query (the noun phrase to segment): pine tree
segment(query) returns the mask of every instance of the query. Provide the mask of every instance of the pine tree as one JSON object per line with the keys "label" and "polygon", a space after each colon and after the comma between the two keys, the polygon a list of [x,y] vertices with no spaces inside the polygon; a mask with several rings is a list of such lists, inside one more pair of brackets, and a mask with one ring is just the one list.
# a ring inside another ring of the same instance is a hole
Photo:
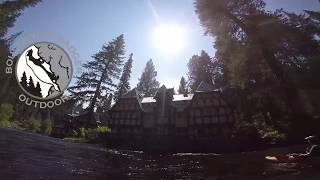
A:
{"label": "pine tree", "polygon": [[99,106],[97,108],[97,113],[104,113],[109,111],[110,110],[113,98],[113,94],[111,93],[108,95],[106,95],[101,98],[100,97]]}
{"label": "pine tree", "polygon": [[18,17],[21,15],[21,11],[28,7],[33,6],[35,6],[41,0],[18,0],[14,1],[6,1],[2,3],[0,3],[0,12],[1,10],[0,19],[0,25],[1,23],[0,30],[0,38],[4,37],[8,29],[13,26],[16,19]]}
{"label": "pine tree", "polygon": [[32,78],[30,75],[29,80],[27,91],[31,94],[34,95],[36,94],[35,91],[35,86]]}
{"label": "pine tree", "polygon": [[[298,90],[297,82],[300,78],[301,72],[305,70],[310,72],[311,64],[309,61],[319,56],[320,41],[316,38],[319,31],[319,22],[313,21],[311,15],[297,15],[278,9],[273,12],[266,9],[264,0],[248,0],[238,1],[232,0],[228,1],[222,0],[196,0],[195,7],[201,23],[207,33],[215,38],[216,59],[222,64],[223,70],[223,75],[226,81],[226,87],[237,88],[235,92],[241,92],[242,99],[237,100],[245,117],[252,117],[260,111],[271,114],[273,121],[288,119],[292,121],[289,123],[295,126],[294,130],[286,130],[289,132],[301,132],[308,129],[304,126],[311,124],[310,122],[301,121],[301,119],[310,119],[309,114],[304,106],[305,102]],[[311,80],[303,80],[307,83]],[[284,115],[279,118],[279,114]],[[265,102],[267,98],[269,103]]]}
{"label": "pine tree", "polygon": [[34,91],[35,95],[39,97],[42,97],[41,89],[40,84],[38,81]]}
{"label": "pine tree", "polygon": [[76,77],[77,79],[76,84],[68,89],[74,99],[79,102],[87,102],[90,104],[88,108],[89,112],[93,112],[95,107],[97,107],[97,101],[101,98],[102,94],[108,94],[113,91],[116,86],[113,81],[119,78],[121,71],[121,67],[123,64],[123,56],[125,53],[125,46],[124,37],[125,36],[121,35],[104,45],[103,45],[101,50],[97,53],[92,56],[93,60],[88,62],[83,65],[84,71],[81,75]]}
{"label": "pine tree", "polygon": [[9,36],[7,33],[9,28],[13,27],[14,23],[18,17],[22,14],[22,11],[26,8],[31,6],[35,6],[41,0],[16,0],[14,1],[0,1],[0,60],[1,58],[0,65],[0,74],[3,74],[0,77],[0,82],[1,86],[0,93],[0,104],[6,102],[10,102],[14,103],[16,94],[18,93],[20,88],[15,83],[11,83],[15,80],[13,76],[4,76],[6,68],[6,61],[2,61],[2,59],[5,59],[12,55],[12,51],[10,50],[10,46],[11,46],[15,38],[21,34],[21,32],[13,34]]}
{"label": "pine tree", "polygon": [[23,72],[20,82],[20,84],[26,91],[28,86],[27,79],[26,74],[27,73]]}
{"label": "pine tree", "polygon": [[144,93],[145,96],[153,96],[159,87],[159,83],[156,79],[157,73],[157,71],[155,71],[155,67],[152,61],[152,59],[150,59],[147,63],[141,76],[139,79],[139,83],[137,85],[137,90],[138,90],[143,93]]}
{"label": "pine tree", "polygon": [[129,80],[130,78],[131,71],[133,59],[132,58],[133,54],[130,54],[128,61],[125,64],[123,68],[123,71],[121,76],[120,81],[118,85],[117,90],[115,93],[115,97],[114,98],[116,102],[123,94],[127,93],[127,92],[130,88]]}
{"label": "pine tree", "polygon": [[189,71],[188,73],[190,85],[191,90],[194,92],[202,81],[203,81],[210,84],[212,83],[212,79],[214,75],[214,64],[210,57],[206,52],[202,50],[200,57],[199,55],[195,55],[189,60],[188,67]]}
{"label": "pine tree", "polygon": [[187,83],[184,77],[182,75],[180,82],[179,89],[178,90],[178,94],[184,94],[188,93],[187,84]]}

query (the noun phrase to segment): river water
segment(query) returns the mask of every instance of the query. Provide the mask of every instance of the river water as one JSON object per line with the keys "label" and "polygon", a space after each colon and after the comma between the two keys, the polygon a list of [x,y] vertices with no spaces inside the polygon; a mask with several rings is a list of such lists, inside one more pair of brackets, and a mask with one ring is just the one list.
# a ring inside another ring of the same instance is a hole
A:
{"label": "river water", "polygon": [[270,152],[265,151],[241,153],[225,154],[226,155],[211,153],[207,154],[197,153],[158,154],[149,154],[137,151],[108,150],[107,157],[112,162],[114,162],[110,169],[118,168],[119,172],[126,178],[131,179],[216,179],[275,179],[305,177],[304,170],[311,165],[309,161],[307,164],[294,162],[290,163],[275,163],[267,161],[263,157]]}

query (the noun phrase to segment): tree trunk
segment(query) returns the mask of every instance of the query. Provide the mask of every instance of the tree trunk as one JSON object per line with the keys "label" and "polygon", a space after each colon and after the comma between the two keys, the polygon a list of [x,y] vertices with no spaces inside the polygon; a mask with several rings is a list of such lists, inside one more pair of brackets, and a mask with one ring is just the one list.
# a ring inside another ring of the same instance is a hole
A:
{"label": "tree trunk", "polygon": [[87,125],[88,127],[90,123],[93,119],[94,121],[94,110],[95,104],[97,101],[98,96],[100,92],[101,85],[103,81],[105,78],[109,64],[109,60],[108,63],[107,62],[106,67],[103,72],[100,78],[98,85],[97,85],[95,93],[92,99],[91,103],[89,107],[89,117],[87,121]]}

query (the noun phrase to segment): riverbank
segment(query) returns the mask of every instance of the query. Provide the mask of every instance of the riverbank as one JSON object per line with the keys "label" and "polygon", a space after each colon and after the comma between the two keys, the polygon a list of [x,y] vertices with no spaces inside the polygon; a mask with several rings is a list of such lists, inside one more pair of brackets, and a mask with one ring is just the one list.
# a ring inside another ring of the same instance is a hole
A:
{"label": "riverbank", "polygon": [[36,134],[8,129],[0,129],[0,170],[1,178],[8,179],[98,179],[205,179],[292,179],[320,179],[320,157],[315,157],[302,162],[282,163],[269,162],[264,159],[265,155],[280,154],[284,154],[292,152],[299,152],[303,151],[303,146],[270,149],[263,151],[240,153],[236,153],[221,155],[217,154],[185,153],[180,153],[168,155],[151,154],[147,154],[140,151],[131,151],[111,150],[95,145],[66,142],[60,139],[52,138]]}

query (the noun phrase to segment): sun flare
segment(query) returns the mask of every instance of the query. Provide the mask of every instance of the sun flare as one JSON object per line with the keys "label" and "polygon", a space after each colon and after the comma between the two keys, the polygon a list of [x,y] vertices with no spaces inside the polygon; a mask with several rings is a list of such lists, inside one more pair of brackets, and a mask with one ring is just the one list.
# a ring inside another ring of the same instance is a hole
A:
{"label": "sun flare", "polygon": [[162,25],[160,26],[155,28],[154,33],[154,43],[157,49],[158,49],[163,53],[172,55],[173,54],[177,54],[182,51],[186,44],[186,32],[184,28],[176,25]]}

